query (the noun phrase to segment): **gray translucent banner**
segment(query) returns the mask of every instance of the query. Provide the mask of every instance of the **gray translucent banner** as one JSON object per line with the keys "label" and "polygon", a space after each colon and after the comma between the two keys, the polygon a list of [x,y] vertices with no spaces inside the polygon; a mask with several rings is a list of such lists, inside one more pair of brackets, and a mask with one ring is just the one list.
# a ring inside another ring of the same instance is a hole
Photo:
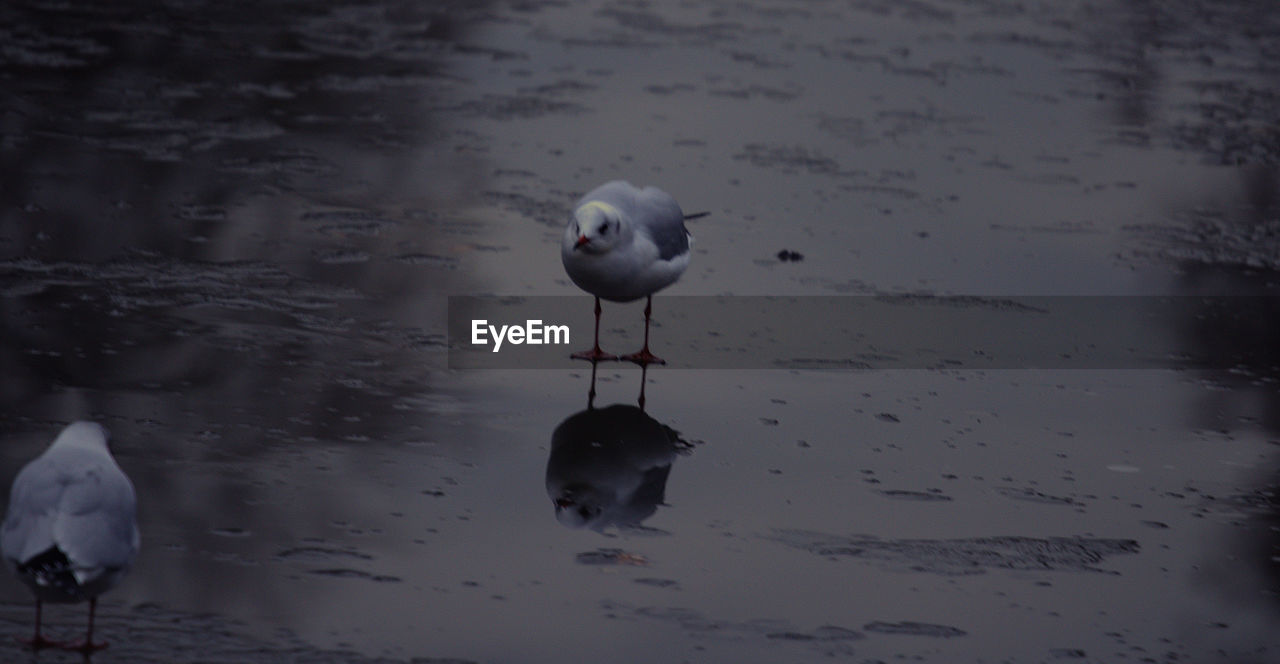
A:
{"label": "gray translucent banner", "polygon": [[[1069,296],[995,297],[891,295],[883,296],[742,297],[661,296],[654,299],[650,349],[674,369],[1141,369],[1268,370],[1280,363],[1280,297],[1099,297]],[[449,297],[449,367],[453,369],[570,368],[587,364],[568,356],[592,346],[593,300],[589,296]],[[600,345],[605,352],[621,355],[639,350],[644,339],[643,300],[626,304],[603,302]]]}

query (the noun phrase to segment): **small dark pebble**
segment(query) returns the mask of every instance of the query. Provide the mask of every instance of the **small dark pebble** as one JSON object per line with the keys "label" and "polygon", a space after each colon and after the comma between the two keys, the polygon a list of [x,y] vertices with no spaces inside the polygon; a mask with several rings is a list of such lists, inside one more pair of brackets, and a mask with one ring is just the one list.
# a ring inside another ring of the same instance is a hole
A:
{"label": "small dark pebble", "polygon": [[797,262],[802,261],[804,257],[801,253],[785,249],[782,249],[776,255],[780,262]]}

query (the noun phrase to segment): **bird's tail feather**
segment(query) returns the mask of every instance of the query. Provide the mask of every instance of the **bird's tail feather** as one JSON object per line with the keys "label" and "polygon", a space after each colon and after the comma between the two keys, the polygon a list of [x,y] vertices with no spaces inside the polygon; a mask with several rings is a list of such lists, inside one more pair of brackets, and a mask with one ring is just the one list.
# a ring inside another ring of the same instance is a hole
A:
{"label": "bird's tail feather", "polygon": [[74,568],[67,556],[61,549],[55,545],[17,566],[18,574],[38,586],[51,588],[68,597],[79,598],[83,596],[84,591],[74,572]]}

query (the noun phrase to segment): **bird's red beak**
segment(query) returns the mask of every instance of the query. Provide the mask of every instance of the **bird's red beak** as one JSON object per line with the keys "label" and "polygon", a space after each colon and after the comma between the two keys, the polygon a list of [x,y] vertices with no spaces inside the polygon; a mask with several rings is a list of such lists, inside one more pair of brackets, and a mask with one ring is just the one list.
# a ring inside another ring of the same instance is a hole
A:
{"label": "bird's red beak", "polygon": [[585,235],[581,235],[576,241],[574,245],[574,249],[578,249],[585,245],[589,242],[588,238]]}

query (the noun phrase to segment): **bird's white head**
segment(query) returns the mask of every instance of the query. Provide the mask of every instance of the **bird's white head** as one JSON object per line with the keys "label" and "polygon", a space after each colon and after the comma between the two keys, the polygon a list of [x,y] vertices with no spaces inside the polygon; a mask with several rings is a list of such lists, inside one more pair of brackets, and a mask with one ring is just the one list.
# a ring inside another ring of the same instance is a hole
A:
{"label": "bird's white head", "polygon": [[564,242],[572,251],[593,254],[605,254],[621,243],[628,241],[633,231],[621,212],[615,206],[599,201],[589,201],[576,209],[565,233]]}
{"label": "bird's white head", "polygon": [[109,432],[100,424],[89,421],[76,421],[64,428],[55,440],[51,446],[68,447],[77,447],[89,449],[108,450]]}

